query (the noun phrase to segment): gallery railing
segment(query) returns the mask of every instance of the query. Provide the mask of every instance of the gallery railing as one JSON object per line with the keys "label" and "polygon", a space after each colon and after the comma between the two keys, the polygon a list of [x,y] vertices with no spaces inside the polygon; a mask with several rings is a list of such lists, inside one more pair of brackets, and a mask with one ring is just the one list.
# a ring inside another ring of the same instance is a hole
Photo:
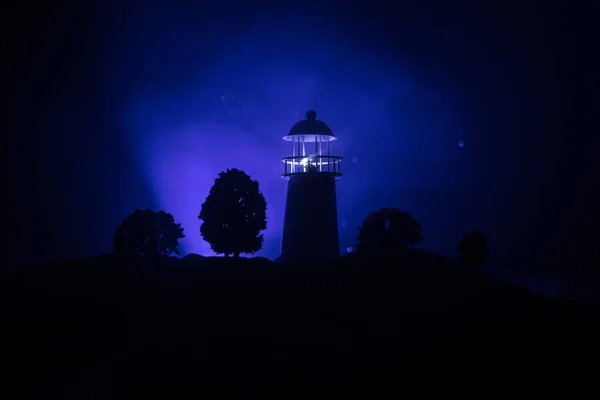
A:
{"label": "gallery railing", "polygon": [[299,174],[303,174],[316,173],[333,175],[336,177],[342,177],[341,168],[342,157],[334,156],[293,156],[291,157],[285,157],[281,159],[284,164],[284,170],[283,177]]}

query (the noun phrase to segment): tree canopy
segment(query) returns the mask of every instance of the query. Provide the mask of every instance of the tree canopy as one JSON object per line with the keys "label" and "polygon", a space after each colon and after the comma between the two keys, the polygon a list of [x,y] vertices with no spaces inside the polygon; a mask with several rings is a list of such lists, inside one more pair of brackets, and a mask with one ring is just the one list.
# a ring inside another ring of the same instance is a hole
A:
{"label": "tree canopy", "polygon": [[174,217],[170,214],[162,210],[156,211],[148,208],[144,210],[137,209],[130,215],[120,223],[116,230],[113,240],[113,253],[142,255],[148,257],[165,256],[173,253],[180,254],[179,248],[179,240],[185,237],[181,224],[175,222]]}
{"label": "tree canopy", "polygon": [[366,217],[359,229],[358,242],[356,246],[356,251],[363,253],[385,253],[397,251],[412,247],[423,240],[421,224],[408,212],[402,211],[394,207],[390,208],[385,207],[373,212]]}
{"label": "tree canopy", "polygon": [[472,231],[464,235],[461,241],[457,247],[458,257],[459,262],[470,267],[478,267],[489,261],[489,252],[487,248],[487,239],[479,230],[473,230]]}
{"label": "tree canopy", "polygon": [[227,257],[232,254],[237,258],[242,253],[253,254],[261,249],[264,241],[264,235],[259,233],[267,228],[266,201],[259,189],[259,183],[241,170],[235,168],[219,173],[205,201],[202,205],[198,218],[203,221],[200,227],[200,232],[206,242],[210,244],[212,250],[218,254],[223,254]]}

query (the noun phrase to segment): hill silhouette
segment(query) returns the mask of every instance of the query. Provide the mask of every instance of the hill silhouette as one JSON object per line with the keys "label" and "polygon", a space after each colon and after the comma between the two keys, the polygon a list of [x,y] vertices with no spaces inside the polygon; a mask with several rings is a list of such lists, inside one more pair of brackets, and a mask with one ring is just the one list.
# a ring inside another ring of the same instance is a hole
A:
{"label": "hill silhouette", "polygon": [[465,268],[437,254],[420,250],[409,250],[393,258],[366,258],[352,253],[328,264],[279,264],[263,258],[239,259],[190,255],[180,259],[168,257],[153,261],[137,256],[109,255],[60,263],[40,268],[6,270],[3,274],[2,301],[6,382],[14,384],[25,398],[138,398],[153,394],[174,398],[235,392],[249,394],[266,390],[288,397],[305,391],[342,395],[378,392],[411,395],[471,393],[481,395],[530,390],[538,395],[566,390],[571,394],[589,391],[594,381],[594,364],[597,360],[597,308],[548,299],[520,287],[491,279],[482,273]]}

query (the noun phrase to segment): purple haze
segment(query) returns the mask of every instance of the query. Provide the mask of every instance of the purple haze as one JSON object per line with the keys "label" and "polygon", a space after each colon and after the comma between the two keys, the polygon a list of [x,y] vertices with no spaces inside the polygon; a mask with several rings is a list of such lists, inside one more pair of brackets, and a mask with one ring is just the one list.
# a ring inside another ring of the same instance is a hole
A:
{"label": "purple haze", "polygon": [[[153,81],[128,91],[127,101],[122,104],[122,117],[129,133],[128,143],[159,206],[172,214],[185,228],[186,238],[182,241],[183,253],[212,254],[209,245],[203,241],[199,233],[198,211],[219,171],[234,167],[242,169],[259,182],[268,204],[268,227],[265,233],[265,247],[257,254],[272,257],[278,256],[283,222],[286,182],[280,176],[282,170],[281,157],[290,155],[290,148],[281,138],[308,109],[316,109],[319,118],[327,123],[339,138],[332,146],[332,153],[346,158],[342,170],[345,175],[338,183],[338,201],[341,249],[353,245],[356,238],[356,228],[368,213],[384,205],[392,205],[410,209],[422,220],[427,231],[427,211],[407,196],[398,204],[398,191],[417,188],[445,187],[459,183],[461,176],[455,172],[459,155],[453,143],[457,133],[465,130],[458,101],[453,94],[427,83],[426,77],[413,72],[399,62],[393,62],[384,54],[364,48],[358,53],[351,42],[324,28],[310,36],[297,35],[293,20],[279,21],[271,20],[259,22],[229,38],[219,40],[222,45],[210,59],[195,56],[190,62],[197,63],[197,69],[187,64],[185,70],[196,70],[178,77],[177,62],[185,49],[174,48],[169,40],[156,41],[139,56],[149,64],[173,61],[170,77],[160,76]],[[178,39],[177,27],[161,32],[165,38]],[[391,181],[396,185],[392,191],[386,190]],[[178,83],[160,85],[162,81]]]}

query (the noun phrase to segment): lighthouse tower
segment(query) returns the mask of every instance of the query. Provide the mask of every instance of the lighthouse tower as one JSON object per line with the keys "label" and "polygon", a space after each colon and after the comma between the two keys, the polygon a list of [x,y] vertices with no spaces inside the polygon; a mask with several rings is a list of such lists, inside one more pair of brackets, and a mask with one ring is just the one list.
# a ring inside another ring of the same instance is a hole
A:
{"label": "lighthouse tower", "polygon": [[291,143],[292,155],[282,159],[285,166],[282,177],[288,179],[281,257],[282,261],[316,261],[334,259],[340,255],[339,246],[336,191],[335,180],[342,177],[340,169],[342,158],[330,154],[330,143],[337,139],[325,123],[316,119],[316,112],[311,110],[306,113],[306,119],[295,124],[283,139]]}

